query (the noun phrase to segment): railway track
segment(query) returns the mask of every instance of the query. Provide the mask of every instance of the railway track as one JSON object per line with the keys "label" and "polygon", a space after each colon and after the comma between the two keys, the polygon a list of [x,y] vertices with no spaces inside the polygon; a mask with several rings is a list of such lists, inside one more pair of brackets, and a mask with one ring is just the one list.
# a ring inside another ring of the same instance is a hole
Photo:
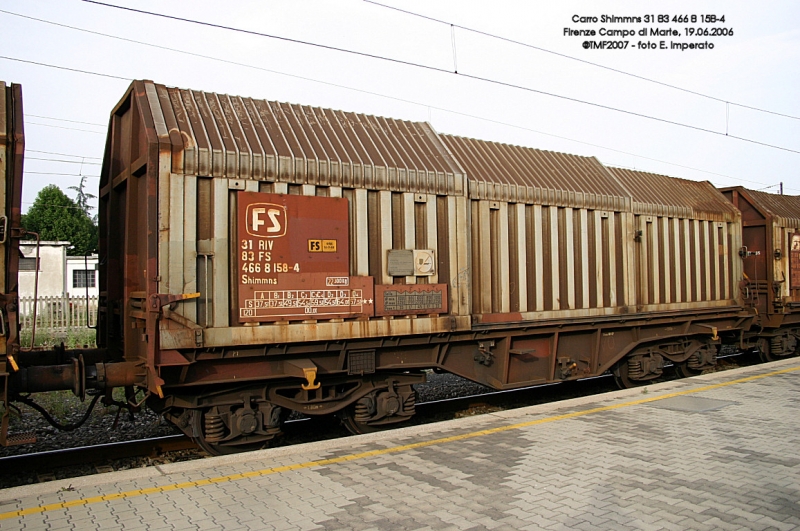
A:
{"label": "railway track", "polygon": [[[5,477],[19,475],[18,485],[90,474],[172,461],[164,455],[183,452],[179,460],[197,459],[207,455],[185,435],[172,435],[161,437],[88,446],[26,454],[0,458],[0,469]],[[496,391],[417,403],[415,418],[402,426],[415,425],[443,421],[459,417],[558,401],[616,390],[617,386],[609,374],[592,378],[504,391]],[[324,434],[326,438],[337,438],[349,435],[336,418],[329,417],[289,419],[285,424],[283,437],[276,442],[277,447],[316,441],[321,439],[320,434]],[[141,460],[133,465],[125,464],[119,468],[120,463],[136,459]],[[733,366],[751,363],[741,360]],[[725,360],[740,356],[724,356]]]}
{"label": "railway track", "polygon": [[[21,484],[59,479],[63,476],[71,477],[115,470],[118,463],[137,458],[156,459],[169,453],[184,452],[182,460],[200,458],[206,455],[185,435],[172,435],[155,438],[127,441],[25,454],[0,458],[0,469],[7,480],[11,476],[18,475],[20,481],[11,483]],[[497,391],[480,394],[417,403],[417,413],[411,423],[416,425],[522,406],[562,400],[616,389],[611,377],[606,376],[573,382],[567,382],[506,391]],[[281,446],[309,442],[320,439],[319,433],[325,433],[333,437],[341,437],[350,434],[342,427],[338,427],[338,420],[324,417],[292,419],[286,422],[284,430],[285,434],[276,445]],[[324,424],[325,430],[314,429]]]}
{"label": "railway track", "polygon": [[32,470],[36,471],[104,462],[112,460],[136,457],[153,456],[165,453],[196,448],[195,444],[187,437],[183,435],[173,435],[162,437],[111,443],[18,455],[0,458],[0,467],[4,474],[13,474]]}

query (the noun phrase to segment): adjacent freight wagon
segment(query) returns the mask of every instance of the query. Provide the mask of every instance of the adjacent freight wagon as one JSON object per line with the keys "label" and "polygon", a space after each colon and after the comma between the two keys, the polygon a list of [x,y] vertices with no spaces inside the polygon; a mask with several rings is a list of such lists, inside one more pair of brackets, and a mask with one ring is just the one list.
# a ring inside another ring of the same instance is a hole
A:
{"label": "adjacent freight wagon", "polygon": [[611,371],[622,386],[640,385],[660,376],[670,362],[685,376],[712,367],[720,342],[757,348],[759,314],[742,306],[742,221],[740,211],[709,184],[608,167],[596,159],[439,134],[428,124],[167,87],[137,80],[112,112],[100,185],[100,306],[97,350],[16,355],[19,367],[7,371],[9,399],[20,392],[61,388],[109,390],[125,386],[131,407],[147,402],[214,454],[261,447],[274,438],[291,410],[313,415],[337,413],[354,433],[389,427],[414,415],[414,384],[424,381],[426,368],[448,371],[498,389],[583,378]]}
{"label": "adjacent freight wagon", "polygon": [[15,395],[9,390],[9,375],[20,369],[14,357],[19,352],[19,326],[17,318],[17,303],[19,253],[18,240],[21,215],[21,194],[24,146],[24,135],[21,86],[17,84],[8,85],[0,80],[0,348],[0,406],[2,406],[2,419],[0,423],[0,444],[17,444],[29,442],[31,437],[25,436],[15,438],[8,436],[9,410],[9,402]]}
{"label": "adjacent freight wagon", "polygon": [[800,197],[779,195],[750,190],[740,187],[721,189],[722,194],[742,213],[742,246],[740,253],[743,265],[741,288],[743,304],[759,316],[756,328],[746,334],[746,340],[756,348],[765,360],[777,359],[797,352],[800,335]]}

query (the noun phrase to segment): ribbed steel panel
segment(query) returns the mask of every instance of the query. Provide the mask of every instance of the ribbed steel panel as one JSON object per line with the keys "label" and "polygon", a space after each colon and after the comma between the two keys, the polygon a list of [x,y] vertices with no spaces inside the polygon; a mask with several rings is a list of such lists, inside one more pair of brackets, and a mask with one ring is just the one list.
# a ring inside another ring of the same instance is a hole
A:
{"label": "ribbed steel panel", "polygon": [[449,135],[441,134],[439,136],[464,169],[468,177],[470,198],[578,208],[589,208],[619,211],[630,210],[629,195],[596,158],[578,156]]}
{"label": "ribbed steel panel", "polygon": [[781,195],[751,190],[746,190],[747,197],[751,199],[755,207],[761,210],[766,214],[772,216],[775,223],[782,227],[796,228],[800,228],[800,196]]}
{"label": "ribbed steel panel", "polygon": [[463,171],[439,141],[429,124],[405,121],[313,107],[173,88],[144,82],[147,92],[154,95],[151,109],[155,123],[165,125],[165,141],[170,144],[172,155],[171,172],[189,175],[282,182],[300,184],[445,195],[464,195],[465,189]]}
{"label": "ribbed steel panel", "polygon": [[613,174],[632,197],[632,207],[634,214],[675,217],[686,219],[697,219],[734,222],[738,215],[736,210],[710,183],[693,181],[640,171],[611,167],[607,168]]}

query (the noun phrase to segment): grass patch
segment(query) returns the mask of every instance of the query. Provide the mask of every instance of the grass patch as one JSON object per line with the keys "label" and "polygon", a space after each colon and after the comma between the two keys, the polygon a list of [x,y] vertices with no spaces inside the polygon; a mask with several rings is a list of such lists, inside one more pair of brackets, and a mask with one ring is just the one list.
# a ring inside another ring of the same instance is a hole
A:
{"label": "grass patch", "polygon": [[20,331],[20,343],[23,348],[38,347],[53,347],[64,343],[67,348],[96,348],[96,330],[83,327],[75,327],[64,330],[42,329],[36,329],[35,345],[31,345],[31,340],[32,330],[27,328]]}

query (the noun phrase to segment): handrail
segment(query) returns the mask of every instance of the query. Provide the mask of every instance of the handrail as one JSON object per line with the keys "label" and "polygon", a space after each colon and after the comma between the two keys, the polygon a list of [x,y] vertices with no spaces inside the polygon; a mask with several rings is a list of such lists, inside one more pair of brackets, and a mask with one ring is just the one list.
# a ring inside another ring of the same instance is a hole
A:
{"label": "handrail", "polygon": [[35,273],[34,280],[34,294],[33,317],[31,343],[30,348],[23,348],[20,343],[20,351],[29,352],[33,350],[35,345],[36,330],[38,307],[38,291],[39,271],[40,249],[40,237],[38,233],[30,231],[26,231],[27,234],[35,235],[36,239],[36,255],[34,269]]}
{"label": "handrail", "polygon": [[[86,327],[89,329],[97,330],[97,323],[94,327],[90,325],[90,313],[88,301],[89,301],[88,271],[88,256],[84,255],[85,268],[84,273],[84,280],[86,296],[87,301],[86,308]],[[97,279],[95,279],[95,283],[97,286]]]}

